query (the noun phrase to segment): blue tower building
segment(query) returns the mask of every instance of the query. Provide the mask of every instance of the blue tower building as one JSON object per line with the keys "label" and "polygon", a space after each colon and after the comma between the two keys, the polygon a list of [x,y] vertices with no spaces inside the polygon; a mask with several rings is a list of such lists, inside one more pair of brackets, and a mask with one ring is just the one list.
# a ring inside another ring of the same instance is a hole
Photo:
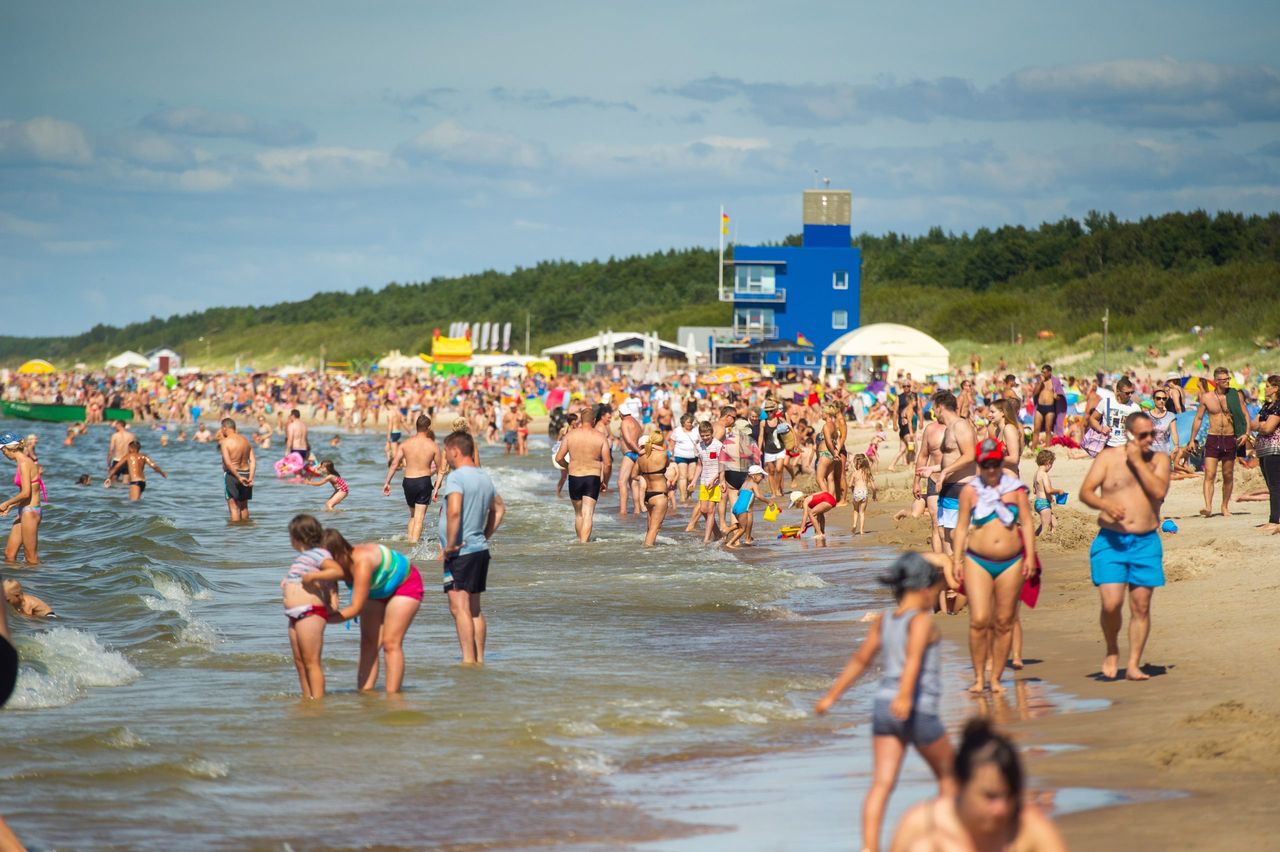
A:
{"label": "blue tower building", "polygon": [[[802,246],[735,246],[720,299],[733,303],[733,337],[751,346],[723,352],[727,361],[752,363],[769,363],[784,368],[818,368],[822,350],[837,338],[860,325],[861,250],[851,245],[851,191],[822,189],[804,191]],[[797,351],[790,343],[813,348]]]}

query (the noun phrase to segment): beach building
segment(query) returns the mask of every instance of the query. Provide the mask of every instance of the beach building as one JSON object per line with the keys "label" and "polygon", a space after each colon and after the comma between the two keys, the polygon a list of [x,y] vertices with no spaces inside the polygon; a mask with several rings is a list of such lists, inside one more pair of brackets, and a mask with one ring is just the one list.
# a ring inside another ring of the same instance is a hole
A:
{"label": "beach building", "polygon": [[182,358],[178,353],[169,348],[160,348],[148,352],[145,356],[148,360],[148,369],[152,372],[168,374],[182,367]]}
{"label": "beach building", "polygon": [[851,245],[851,191],[823,189],[803,192],[803,235],[800,246],[733,246],[733,258],[725,262],[719,299],[733,303],[732,342],[716,341],[716,362],[772,364],[785,368],[818,369],[823,350],[840,336],[860,325],[861,250]]}
{"label": "beach building", "polygon": [[645,363],[670,368],[678,368],[697,363],[698,355],[697,350],[658,338],[657,332],[639,332],[606,330],[590,337],[546,348],[541,351],[543,357],[552,360],[560,371],[577,373],[594,369],[594,365],[610,365],[624,363]]}

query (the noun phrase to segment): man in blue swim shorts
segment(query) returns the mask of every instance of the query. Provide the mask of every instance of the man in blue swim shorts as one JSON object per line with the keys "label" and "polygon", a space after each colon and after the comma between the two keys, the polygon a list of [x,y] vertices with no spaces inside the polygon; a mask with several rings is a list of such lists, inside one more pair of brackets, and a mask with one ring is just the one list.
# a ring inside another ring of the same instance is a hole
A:
{"label": "man in blue swim shorts", "polygon": [[1130,413],[1124,420],[1128,441],[1121,446],[1105,447],[1096,457],[1081,487],[1080,501],[1099,511],[1099,532],[1090,550],[1091,576],[1101,598],[1101,623],[1107,650],[1101,673],[1109,681],[1118,677],[1119,634],[1126,588],[1129,596],[1129,655],[1124,677],[1129,680],[1146,680],[1150,677],[1140,669],[1141,659],[1150,630],[1150,606],[1153,590],[1165,583],[1162,565],[1162,546],[1159,539],[1160,509],[1168,490],[1171,470],[1168,454],[1152,451],[1154,430],[1151,418],[1143,412]]}

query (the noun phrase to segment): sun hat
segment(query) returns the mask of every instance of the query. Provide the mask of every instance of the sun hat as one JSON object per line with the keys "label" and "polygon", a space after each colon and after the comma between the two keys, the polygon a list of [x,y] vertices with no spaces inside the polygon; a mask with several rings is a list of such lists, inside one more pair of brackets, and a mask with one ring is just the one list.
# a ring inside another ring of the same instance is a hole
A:
{"label": "sun hat", "polygon": [[747,473],[749,476],[754,475],[764,475],[765,472],[762,466],[758,465],[751,465],[748,469]]}
{"label": "sun hat", "polygon": [[804,492],[798,490],[794,490],[789,493],[788,498],[792,506],[796,505],[805,497]]}
{"label": "sun hat", "polygon": [[980,443],[977,448],[975,460],[979,465],[991,460],[1002,461],[1005,457],[1006,453],[1004,444],[1000,441],[992,438],[987,438]]}

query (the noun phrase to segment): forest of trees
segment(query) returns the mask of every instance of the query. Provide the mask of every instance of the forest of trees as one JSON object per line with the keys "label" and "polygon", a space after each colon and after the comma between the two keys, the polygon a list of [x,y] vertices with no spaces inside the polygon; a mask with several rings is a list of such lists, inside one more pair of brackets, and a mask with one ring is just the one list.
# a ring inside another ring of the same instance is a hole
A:
{"label": "forest of trees", "polygon": [[[1113,333],[1139,335],[1202,324],[1244,337],[1275,337],[1280,327],[1280,215],[1173,213],[1129,223],[1095,211],[1080,221],[1068,218],[1034,228],[1011,226],[956,235],[935,228],[921,236],[859,234],[854,240],[863,256],[862,322],[891,321],[914,325],[943,340],[1001,341],[1016,331],[1031,336],[1042,328],[1070,341],[1096,331],[1102,310],[1110,309]],[[117,327],[99,325],[75,337],[32,339],[0,337],[0,362],[36,355],[59,360],[95,360],[129,347],[141,351],[169,345],[197,361],[206,354],[218,363],[239,356],[281,363],[325,348],[331,357],[368,359],[388,350],[429,351],[432,330],[458,320],[513,322],[513,346],[522,347],[525,315],[529,313],[533,349],[611,328],[655,329],[670,338],[678,325],[728,325],[731,309],[716,298],[716,252],[705,249],[685,249],[591,262],[548,261],[507,273],[491,272],[345,293],[319,293],[305,300],[262,307],[226,307]]]}

